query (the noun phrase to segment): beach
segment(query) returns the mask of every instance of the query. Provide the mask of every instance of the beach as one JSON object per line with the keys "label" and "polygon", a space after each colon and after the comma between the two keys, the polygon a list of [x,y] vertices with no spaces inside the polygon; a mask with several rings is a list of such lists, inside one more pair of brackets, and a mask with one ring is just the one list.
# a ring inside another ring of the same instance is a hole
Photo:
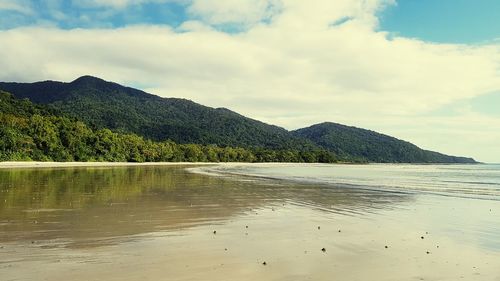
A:
{"label": "beach", "polygon": [[205,165],[214,165],[214,163],[200,162],[192,162],[194,163],[186,162],[144,162],[140,163],[130,162],[52,162],[30,161],[7,161],[5,162],[0,162],[0,169],[19,168],[54,168],[77,167],[112,167],[135,166],[177,166],[181,165],[185,166],[194,165],[198,166]]}
{"label": "beach", "polygon": [[[0,172],[0,274],[3,280],[244,280],[500,280],[500,240],[497,219],[500,212],[500,201],[490,191],[488,199],[446,194],[427,194],[416,189],[400,192],[361,188],[329,182],[302,181],[264,174],[257,178],[260,169],[306,169],[308,164],[172,164],[44,163],[31,164],[3,163]],[[393,167],[375,167],[376,175]],[[318,166],[322,169],[342,169],[335,166]],[[348,178],[346,173],[337,177]]]}

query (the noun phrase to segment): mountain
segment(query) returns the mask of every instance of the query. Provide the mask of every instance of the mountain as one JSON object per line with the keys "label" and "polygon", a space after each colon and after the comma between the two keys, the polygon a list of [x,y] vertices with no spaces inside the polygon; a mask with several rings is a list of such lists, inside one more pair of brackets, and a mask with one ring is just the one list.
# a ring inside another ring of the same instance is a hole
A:
{"label": "mountain", "polygon": [[135,89],[89,76],[83,76],[69,83],[50,81],[31,83],[0,83],[0,89],[11,93],[18,98],[27,98],[36,103],[47,104],[63,112],[79,119],[98,128],[107,128],[123,132],[134,133],[155,140],[164,140],[169,139],[179,143],[216,144],[222,146],[261,147],[273,149],[292,148],[301,150],[315,146],[308,141],[294,137],[285,129],[248,118],[224,108],[213,108],[201,105],[186,99],[170,98],[163,98]]}
{"label": "mountain", "polygon": [[372,131],[330,122],[326,122],[308,127],[292,131],[295,136],[305,138],[312,141],[319,146],[335,153],[342,158],[343,157],[366,160],[370,162],[387,163],[395,162],[398,163],[476,163],[474,159],[462,157],[450,156],[435,152],[421,149],[415,145],[405,141],[389,136]]}
{"label": "mountain", "polygon": [[[307,159],[306,162],[316,161],[329,162],[337,156],[344,161],[430,163],[473,163],[474,159],[444,155],[439,153],[423,150],[410,143],[370,131],[333,123],[324,123],[290,132],[283,128],[271,125],[243,116],[228,109],[207,107],[185,99],[159,97],[142,91],[90,76],[83,76],[69,83],[50,81],[27,83],[0,82],[0,89],[11,93],[18,98],[27,98],[33,102],[46,105],[53,110],[82,121],[93,129],[109,129],[123,133],[133,133],[151,140],[159,141],[170,140],[182,144],[193,143],[205,145],[216,145],[220,147],[240,147],[250,149],[256,153],[256,157],[265,161],[275,161],[276,159],[296,161]],[[292,151],[292,157],[282,154],[273,156],[271,151]],[[266,156],[262,156],[262,151],[266,151]],[[296,152],[302,152],[298,158]],[[323,152],[327,149],[330,153]]]}
{"label": "mountain", "polygon": [[34,104],[26,99],[18,99],[7,93],[0,90],[0,161],[76,161],[139,162],[281,162],[336,162],[336,157],[325,150],[301,151],[294,150],[246,149],[239,147],[220,147],[211,145],[189,144],[179,144],[169,141],[155,142],[134,134],[126,134],[114,132],[108,129],[93,129],[77,119],[66,116],[42,104]]}

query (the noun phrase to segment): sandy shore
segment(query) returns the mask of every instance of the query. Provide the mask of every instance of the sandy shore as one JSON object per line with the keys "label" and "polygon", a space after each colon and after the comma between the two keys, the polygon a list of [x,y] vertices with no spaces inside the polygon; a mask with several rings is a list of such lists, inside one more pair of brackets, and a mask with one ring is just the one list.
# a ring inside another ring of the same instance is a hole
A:
{"label": "sandy shore", "polygon": [[213,165],[219,163],[195,162],[146,162],[142,163],[122,162],[50,162],[28,161],[7,161],[5,162],[0,162],[0,168],[36,168],[65,167],[109,167],[132,166],[167,166],[190,165]]}

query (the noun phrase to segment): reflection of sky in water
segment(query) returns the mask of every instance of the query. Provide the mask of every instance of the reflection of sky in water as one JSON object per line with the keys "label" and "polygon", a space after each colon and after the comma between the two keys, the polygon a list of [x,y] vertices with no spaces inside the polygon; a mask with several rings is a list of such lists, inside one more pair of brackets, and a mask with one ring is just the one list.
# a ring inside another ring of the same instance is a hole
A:
{"label": "reflection of sky in water", "polygon": [[225,168],[226,167],[216,168],[215,171],[230,172],[284,179],[290,179],[309,182],[359,185],[365,188],[371,188],[392,191],[415,192],[421,192],[461,197],[468,197],[500,200],[500,165],[385,165],[381,164],[365,165],[296,165],[292,164],[283,166],[269,165],[262,165],[244,166]]}
{"label": "reflection of sky in water", "polygon": [[[435,233],[449,237],[462,243],[477,245],[485,249],[500,251],[500,225],[497,218],[500,213],[500,165],[386,165],[382,164],[366,165],[355,165],[291,164],[281,165],[259,164],[250,166],[241,165],[232,167],[222,166],[213,168],[201,168],[205,171],[244,174],[250,174],[266,178],[287,179],[312,183],[333,184],[337,186],[344,184],[355,185],[350,188],[357,190],[366,188],[384,191],[379,193],[390,193],[390,191],[408,191],[417,200],[408,200],[399,205],[399,209],[384,211],[390,213],[386,216],[396,219],[400,225],[409,229],[418,225]],[[441,195],[439,196],[417,196],[424,195]]]}
{"label": "reflection of sky in water", "polygon": [[404,228],[411,229],[417,225],[435,236],[443,236],[456,241],[460,244],[467,245],[476,245],[484,249],[489,250],[500,251],[500,225],[498,222],[498,215],[500,212],[500,202],[492,200],[476,200],[476,199],[423,195],[425,196],[418,196],[416,201],[408,206],[405,211],[401,210],[399,214],[395,217],[400,225]]}
{"label": "reflection of sky in water", "polygon": [[[390,218],[402,227],[410,229],[416,226],[467,244],[476,244],[487,249],[500,250],[500,227],[494,215],[500,213],[500,201],[469,199],[470,194],[458,193],[463,187],[472,188],[479,182],[487,182],[489,199],[499,199],[490,195],[497,191],[491,183],[498,182],[498,166],[479,165],[471,166],[362,165],[247,165],[189,168],[194,169],[223,171],[254,174],[284,179],[292,178],[299,181],[290,182],[284,181],[235,180],[227,177],[214,177],[188,172],[182,167],[138,167],[0,170],[0,240],[31,239],[70,239],[72,244],[96,245],[114,243],[112,237],[123,237],[145,233],[168,231],[213,223],[222,223],[233,218],[244,217],[252,210],[285,205],[289,208],[305,208],[324,216],[349,216],[374,220]],[[331,183],[339,183],[376,185],[379,190],[391,190],[396,186],[412,191],[408,193],[382,192],[350,187],[331,187]],[[453,196],[419,196],[421,190],[435,192]],[[455,181],[464,181],[455,185]]]}

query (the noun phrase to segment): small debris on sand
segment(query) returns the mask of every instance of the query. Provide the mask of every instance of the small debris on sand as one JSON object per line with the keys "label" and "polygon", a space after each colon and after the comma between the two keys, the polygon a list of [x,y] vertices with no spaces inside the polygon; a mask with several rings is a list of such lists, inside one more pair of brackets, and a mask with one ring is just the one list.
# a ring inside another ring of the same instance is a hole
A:
{"label": "small debris on sand", "polygon": [[262,264],[262,265],[266,266],[267,264],[265,260]]}
{"label": "small debris on sand", "polygon": [[321,250],[322,252],[326,252],[326,248],[322,248]]}
{"label": "small debris on sand", "polygon": [[216,234],[217,233],[215,229],[213,232],[213,234]]}
{"label": "small debris on sand", "polygon": [[388,246],[386,244],[385,249],[388,249]]}

